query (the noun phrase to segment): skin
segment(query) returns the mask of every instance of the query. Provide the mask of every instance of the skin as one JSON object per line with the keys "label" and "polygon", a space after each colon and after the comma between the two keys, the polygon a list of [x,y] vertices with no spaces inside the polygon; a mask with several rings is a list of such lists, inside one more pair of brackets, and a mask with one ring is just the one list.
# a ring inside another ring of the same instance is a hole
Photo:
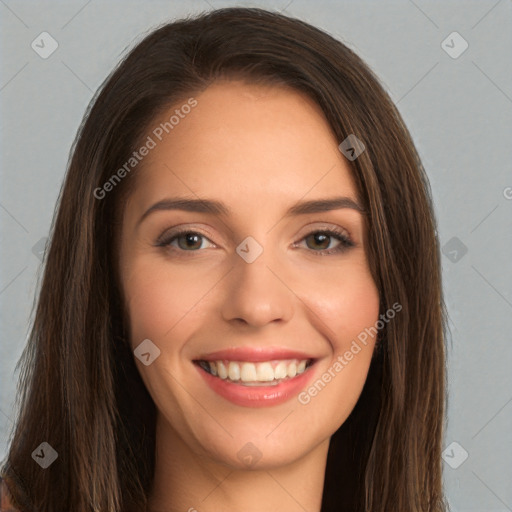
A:
{"label": "skin", "polygon": [[[286,210],[298,201],[347,196],[357,201],[357,190],[348,164],[319,107],[304,95],[286,87],[253,85],[236,81],[219,81],[195,97],[199,104],[146,156],[123,215],[120,254],[121,282],[130,317],[131,343],[134,349],[145,339],[150,339],[162,352],[148,367],[135,358],[139,371],[158,409],[155,480],[150,499],[151,510],[211,512],[221,510],[243,510],[247,512],[320,510],[329,438],[348,417],[360,396],[370,364],[376,338],[370,337],[358,354],[305,406],[294,397],[279,406],[253,408],[236,405],[216,394],[203,380],[191,361],[200,354],[237,346],[299,348],[317,357],[312,383],[321,377],[350,346],[359,334],[379,319],[379,294],[369,270],[365,248],[366,226],[364,214],[349,208],[285,217]],[[233,211],[231,215],[157,209],[138,224],[140,218],[151,205],[167,197],[206,198],[221,201]],[[309,234],[327,228],[339,228],[355,245],[340,253],[319,254],[343,244],[333,236],[322,243]],[[158,237],[179,225],[204,236],[188,244],[184,235],[169,247],[156,247]],[[234,251],[247,236],[252,236],[265,250],[250,265]],[[236,455],[250,441],[262,457],[250,468]],[[153,125],[170,118],[175,107]]]}

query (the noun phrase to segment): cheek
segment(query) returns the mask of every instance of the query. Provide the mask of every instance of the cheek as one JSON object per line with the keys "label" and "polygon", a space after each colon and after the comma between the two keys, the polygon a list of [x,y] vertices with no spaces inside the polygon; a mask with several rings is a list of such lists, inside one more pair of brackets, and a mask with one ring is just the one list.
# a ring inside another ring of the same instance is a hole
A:
{"label": "cheek", "polygon": [[356,261],[349,261],[345,264],[317,271],[313,274],[304,275],[301,279],[304,287],[302,295],[309,309],[315,315],[310,315],[311,321],[317,323],[317,329],[324,334],[331,344],[335,353],[346,350],[347,345],[367,328],[375,325],[379,317],[379,310],[380,300],[379,293],[365,261],[360,258]]}
{"label": "cheek", "polygon": [[[180,387],[176,382],[183,382],[186,376],[183,375],[182,352],[187,340],[194,334],[194,330],[202,321],[201,299],[211,286],[208,278],[194,279],[189,272],[180,271],[177,267],[173,268],[158,258],[143,255],[133,259],[123,283],[128,307],[132,350],[148,338],[160,351],[157,359],[147,367],[136,360],[138,370],[147,388],[159,410],[179,409],[177,398],[180,394]],[[169,376],[170,367],[177,381]]]}
{"label": "cheek", "polygon": [[379,311],[379,295],[373,280],[368,276],[346,282],[344,288],[336,287],[332,294],[333,299],[327,304],[323,304],[322,311],[326,322],[335,334],[333,341],[335,352],[346,350],[348,345],[369,327],[374,326],[378,319]]}
{"label": "cheek", "polygon": [[173,269],[168,265],[163,264],[154,258],[140,258],[134,261],[130,268],[130,277],[124,280],[124,289],[128,305],[133,345],[139,340],[147,338],[154,340],[157,344],[171,338],[176,338],[175,333],[188,324],[201,309],[196,306],[210,288],[209,279],[197,279],[178,267]]}
{"label": "cheek", "polygon": [[322,364],[315,379],[299,396],[299,400],[311,421],[328,436],[347,419],[358,400],[365,383],[372,358],[377,333],[372,329],[379,318],[379,295],[377,287],[365,265],[353,265],[350,272],[346,268],[341,272],[332,272],[329,279],[323,279],[323,293],[310,294],[308,305],[318,320],[317,329],[322,331],[330,344],[331,354]]}

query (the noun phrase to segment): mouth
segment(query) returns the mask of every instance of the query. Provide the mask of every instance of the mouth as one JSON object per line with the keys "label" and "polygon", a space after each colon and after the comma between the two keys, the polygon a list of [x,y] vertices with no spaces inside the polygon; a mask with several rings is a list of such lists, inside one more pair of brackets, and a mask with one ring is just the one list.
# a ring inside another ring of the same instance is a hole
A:
{"label": "mouth", "polygon": [[246,407],[265,407],[277,405],[286,402],[306,387],[315,373],[317,359],[305,354],[286,350],[272,350],[236,348],[205,355],[192,361],[200,376],[210,389],[223,398],[236,405]]}
{"label": "mouth", "polygon": [[245,361],[215,360],[217,361],[199,360],[195,360],[194,363],[210,375],[217,378],[232,384],[250,387],[265,386],[276,386],[283,382],[293,379],[302,374],[311,367],[314,361],[313,359],[288,359],[286,360],[276,360],[259,362]]}

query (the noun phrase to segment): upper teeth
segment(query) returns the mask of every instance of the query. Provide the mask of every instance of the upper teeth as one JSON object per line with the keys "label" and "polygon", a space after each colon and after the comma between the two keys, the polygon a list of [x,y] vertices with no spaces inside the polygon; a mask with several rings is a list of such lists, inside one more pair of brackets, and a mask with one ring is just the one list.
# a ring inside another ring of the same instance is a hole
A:
{"label": "upper teeth", "polygon": [[208,364],[210,372],[214,375],[224,379],[229,379],[233,381],[252,382],[270,382],[277,379],[282,379],[288,377],[293,377],[304,372],[307,366],[308,360],[300,360],[294,359],[290,360],[271,361],[255,363],[251,362],[219,361],[204,361],[203,367]]}

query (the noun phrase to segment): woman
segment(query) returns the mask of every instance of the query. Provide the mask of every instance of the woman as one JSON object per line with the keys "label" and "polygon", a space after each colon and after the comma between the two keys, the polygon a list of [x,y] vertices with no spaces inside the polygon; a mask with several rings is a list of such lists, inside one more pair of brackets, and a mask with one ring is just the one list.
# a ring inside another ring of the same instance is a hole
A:
{"label": "woman", "polygon": [[401,116],[371,71],[351,50],[325,33],[301,21],[260,9],[230,8],[163,25],[140,42],[120,64],[95,96],[78,134],[59,201],[30,340],[23,356],[20,415],[2,472],[13,505],[20,510],[72,511],[199,510],[444,511],[440,458],[445,407],[444,308],[436,226],[427,178]]}

